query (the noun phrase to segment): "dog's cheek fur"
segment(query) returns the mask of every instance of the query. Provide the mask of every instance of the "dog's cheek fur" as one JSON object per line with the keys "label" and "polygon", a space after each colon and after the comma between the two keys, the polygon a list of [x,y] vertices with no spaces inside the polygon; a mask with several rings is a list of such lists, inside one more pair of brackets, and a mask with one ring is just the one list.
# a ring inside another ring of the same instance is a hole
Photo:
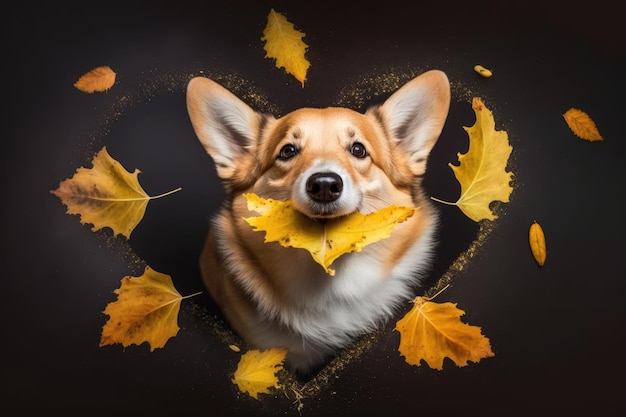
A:
{"label": "dog's cheek fur", "polygon": [[409,159],[405,151],[404,153],[397,145],[391,148],[391,157],[387,161],[394,161],[388,165],[386,172],[396,187],[405,190],[409,190],[414,186],[416,178],[411,168]]}
{"label": "dog's cheek fur", "polygon": [[379,167],[387,176],[390,179],[394,186],[403,191],[410,192],[414,182],[414,175],[411,169],[409,158],[396,139],[392,137],[386,127],[385,122],[381,115],[377,111],[372,111],[364,115],[364,123],[360,124],[359,128],[364,134],[371,146],[375,146],[371,151],[372,163]]}
{"label": "dog's cheek fur", "polygon": [[263,173],[271,167],[273,159],[267,146],[266,132],[275,130],[274,126],[277,121],[272,115],[258,113],[258,118],[251,128],[252,138],[246,143],[241,143],[236,161],[232,161],[237,168],[228,178],[222,178],[224,184],[229,194],[243,193],[250,189]]}
{"label": "dog's cheek fur", "polygon": [[249,153],[244,154],[238,163],[239,168],[229,180],[229,187],[233,192],[242,191],[250,188],[261,173],[261,166],[256,158],[255,158]]}

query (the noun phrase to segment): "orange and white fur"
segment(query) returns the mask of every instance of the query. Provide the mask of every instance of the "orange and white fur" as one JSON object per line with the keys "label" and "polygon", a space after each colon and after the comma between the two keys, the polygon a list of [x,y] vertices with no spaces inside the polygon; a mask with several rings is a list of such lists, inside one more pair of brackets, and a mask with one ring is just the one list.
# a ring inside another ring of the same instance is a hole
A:
{"label": "orange and white fur", "polygon": [[[203,278],[210,293],[235,331],[253,348],[265,349],[278,346],[288,348],[286,367],[298,372],[307,372],[362,335],[388,320],[400,305],[405,306],[432,261],[437,221],[436,212],[422,191],[421,180],[426,170],[428,156],[443,128],[450,105],[450,85],[444,72],[433,70],[421,74],[404,85],[384,102],[361,113],[345,108],[302,108],[278,118],[254,110],[226,89],[208,78],[198,77],[188,82],[187,107],[196,135],[214,162],[228,195],[227,201],[213,220],[200,261]],[[254,231],[242,218],[259,215],[247,209],[244,193],[254,193],[264,198],[292,200],[297,210],[312,219],[325,222],[356,212],[369,213],[393,204],[420,208],[408,220],[396,226],[390,237],[365,247],[362,251],[344,254],[333,263],[335,276],[328,275],[306,250],[282,247],[277,243],[264,243],[264,233]]]}

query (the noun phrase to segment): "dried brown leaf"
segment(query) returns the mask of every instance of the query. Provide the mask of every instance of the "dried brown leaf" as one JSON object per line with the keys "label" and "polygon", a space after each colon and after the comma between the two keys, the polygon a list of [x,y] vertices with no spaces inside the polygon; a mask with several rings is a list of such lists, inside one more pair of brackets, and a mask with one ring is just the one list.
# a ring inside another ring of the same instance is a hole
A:
{"label": "dried brown leaf", "polygon": [[86,93],[103,92],[109,89],[115,84],[116,74],[109,66],[100,66],[84,74],[74,83],[74,87],[81,91]]}
{"label": "dried brown leaf", "polygon": [[603,140],[595,123],[588,114],[579,109],[571,108],[562,115],[569,127],[575,135],[582,139],[590,141],[598,141]]}

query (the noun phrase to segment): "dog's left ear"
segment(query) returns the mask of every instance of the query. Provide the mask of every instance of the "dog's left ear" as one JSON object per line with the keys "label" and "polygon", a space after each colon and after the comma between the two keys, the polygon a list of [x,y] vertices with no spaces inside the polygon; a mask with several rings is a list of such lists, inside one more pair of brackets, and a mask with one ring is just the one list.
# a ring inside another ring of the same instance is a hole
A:
{"label": "dog's left ear", "polygon": [[388,98],[381,107],[375,109],[385,124],[392,137],[402,149],[410,155],[410,168],[414,176],[425,174],[427,159],[441,132],[448,114],[451,94],[449,80],[444,72],[437,70],[431,70],[418,76],[403,86]]}

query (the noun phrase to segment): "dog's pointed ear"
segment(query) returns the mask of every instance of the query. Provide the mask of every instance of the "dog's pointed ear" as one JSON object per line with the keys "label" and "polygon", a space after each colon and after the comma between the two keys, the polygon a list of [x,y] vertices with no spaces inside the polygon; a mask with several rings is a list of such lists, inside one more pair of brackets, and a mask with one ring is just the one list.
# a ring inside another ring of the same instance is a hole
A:
{"label": "dog's pointed ear", "polygon": [[197,77],[191,80],[187,87],[187,108],[190,119],[195,132],[203,146],[214,161],[219,177],[227,181],[237,181],[238,174],[250,168],[255,159],[254,154],[257,146],[258,138],[264,124],[269,116],[255,111],[231,92],[217,83],[207,78]]}
{"label": "dog's pointed ear", "polygon": [[402,150],[410,155],[409,162],[413,175],[424,175],[426,168],[426,163],[430,152],[440,135],[448,115],[451,94],[449,80],[444,72],[437,70],[431,70],[418,76],[407,83],[389,97],[382,105],[374,110],[384,123],[393,140]]}

